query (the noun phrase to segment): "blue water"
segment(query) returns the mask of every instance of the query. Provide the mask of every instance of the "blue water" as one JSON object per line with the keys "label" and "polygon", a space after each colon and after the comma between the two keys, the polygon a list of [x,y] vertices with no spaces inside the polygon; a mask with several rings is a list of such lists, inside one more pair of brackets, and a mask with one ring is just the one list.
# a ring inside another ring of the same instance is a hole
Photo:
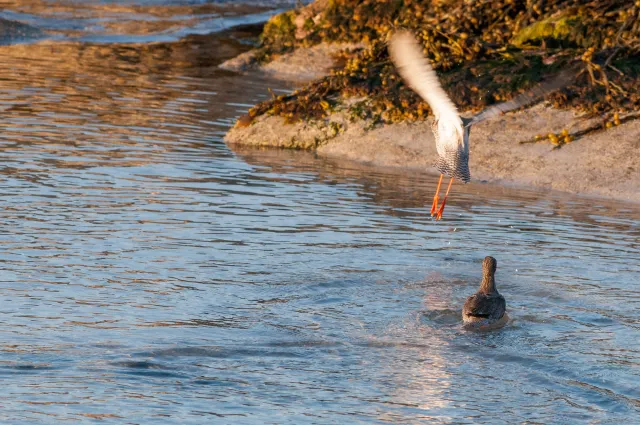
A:
{"label": "blue water", "polygon": [[[163,22],[176,22],[173,33],[185,35],[203,2],[157,2],[117,2],[142,7],[115,31],[102,20],[112,2],[57,2],[68,9],[49,10],[50,3],[10,4],[3,17],[30,15],[31,25],[66,27],[38,42],[0,46],[0,338],[0,423],[262,424],[407,423],[503,424],[631,424],[640,416],[640,337],[640,206],[605,200],[479,184],[455,187],[442,222],[435,222],[427,215],[436,181],[428,174],[390,172],[318,158],[307,152],[230,150],[221,139],[239,114],[274,90],[289,90],[283,83],[219,71],[216,64],[247,49],[252,35],[227,28],[166,39],[167,26],[151,31],[140,15],[161,14]],[[501,331],[479,334],[460,327],[460,309],[466,297],[476,291],[485,254],[498,258],[497,286],[506,298],[511,322]],[[263,3],[258,7],[220,2],[215,13],[253,16],[284,5]],[[78,6],[86,17],[69,18]]]}

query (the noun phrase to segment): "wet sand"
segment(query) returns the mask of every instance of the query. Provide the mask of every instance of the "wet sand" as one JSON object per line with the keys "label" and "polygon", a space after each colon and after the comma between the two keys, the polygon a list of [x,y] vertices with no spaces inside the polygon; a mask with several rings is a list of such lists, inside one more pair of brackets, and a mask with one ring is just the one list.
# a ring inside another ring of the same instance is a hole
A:
{"label": "wet sand", "polygon": [[221,69],[243,73],[252,72],[260,73],[276,79],[304,83],[327,75],[334,66],[333,56],[342,50],[356,48],[360,46],[352,43],[339,43],[335,44],[322,44],[307,48],[302,48],[288,54],[283,55],[265,65],[259,65],[255,58],[255,51],[248,51],[219,65]]}

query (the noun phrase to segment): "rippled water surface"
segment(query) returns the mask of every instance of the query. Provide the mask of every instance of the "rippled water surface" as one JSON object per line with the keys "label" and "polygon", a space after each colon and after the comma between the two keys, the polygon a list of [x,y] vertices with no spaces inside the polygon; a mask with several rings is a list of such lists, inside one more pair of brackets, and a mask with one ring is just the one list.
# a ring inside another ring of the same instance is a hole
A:
{"label": "rippled water surface", "polygon": [[[398,174],[320,159],[298,152],[229,150],[222,141],[223,133],[248,106],[287,86],[217,70],[216,64],[245,50],[255,33],[232,25],[252,22],[282,3],[138,2],[65,2],[5,3],[4,19],[17,19],[43,29],[47,37],[35,43],[0,46],[0,314],[1,423],[114,423],[157,424],[450,423],[463,424],[636,423],[640,413],[640,288],[640,207],[603,200],[474,184],[455,188],[443,221],[436,223],[427,215],[436,179],[424,174]],[[481,334],[464,331],[459,323],[461,303],[477,289],[484,255],[498,258],[498,287],[505,296],[512,321],[501,331]]]}

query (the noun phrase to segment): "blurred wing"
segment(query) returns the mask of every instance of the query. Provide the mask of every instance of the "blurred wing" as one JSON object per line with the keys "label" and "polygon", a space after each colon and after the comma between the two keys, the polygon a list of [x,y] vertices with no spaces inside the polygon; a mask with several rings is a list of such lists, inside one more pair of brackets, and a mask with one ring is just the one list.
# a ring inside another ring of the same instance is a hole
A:
{"label": "blurred wing", "polygon": [[465,123],[465,127],[469,126],[530,104],[542,98],[547,94],[566,86],[572,81],[573,75],[569,72],[563,72],[551,80],[540,84],[536,86],[528,91],[517,96],[511,100],[506,102],[491,106],[474,116],[469,121]]}
{"label": "blurred wing", "polygon": [[462,136],[462,122],[455,106],[441,86],[436,74],[429,62],[424,56],[421,47],[412,33],[405,31],[400,31],[391,38],[389,48],[391,58],[406,83],[428,103],[439,122],[450,128],[454,126],[458,133]]}

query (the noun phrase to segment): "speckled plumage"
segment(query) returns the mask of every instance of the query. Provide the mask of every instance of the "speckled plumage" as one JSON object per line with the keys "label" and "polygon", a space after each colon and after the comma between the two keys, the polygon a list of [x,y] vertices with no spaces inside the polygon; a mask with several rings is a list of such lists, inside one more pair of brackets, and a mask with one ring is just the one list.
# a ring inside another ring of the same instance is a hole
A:
{"label": "speckled plumage", "polygon": [[[469,182],[471,178],[468,162],[469,160],[469,143],[468,143],[470,127],[463,127],[463,143],[454,147],[449,144],[444,144],[441,154],[439,149],[435,166],[441,174],[457,179],[465,183]],[[436,145],[441,144],[439,141],[438,123],[435,119],[432,124],[432,129],[436,141]]]}

